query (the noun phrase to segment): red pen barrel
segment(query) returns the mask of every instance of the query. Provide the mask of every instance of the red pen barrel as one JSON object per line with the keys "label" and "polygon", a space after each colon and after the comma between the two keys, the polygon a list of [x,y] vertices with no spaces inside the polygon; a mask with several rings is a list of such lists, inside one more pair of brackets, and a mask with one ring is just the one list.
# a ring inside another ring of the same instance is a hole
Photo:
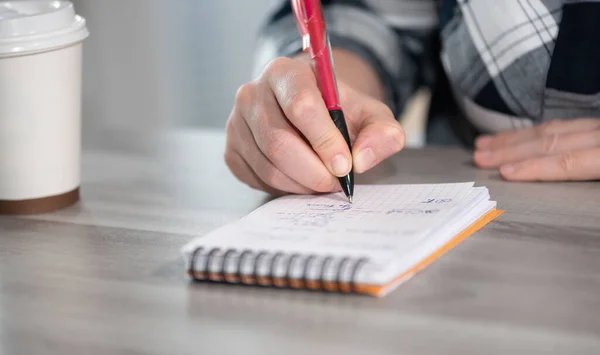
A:
{"label": "red pen barrel", "polygon": [[[352,146],[349,135],[343,112],[340,106],[330,42],[327,34],[325,20],[321,8],[320,0],[291,0],[298,27],[302,37],[304,50],[309,50],[315,72],[317,83],[325,104],[335,125],[343,136],[348,146],[351,153],[352,151]],[[344,193],[352,203],[354,188],[354,176],[352,168],[347,175],[339,178],[340,185]]]}
{"label": "red pen barrel", "polygon": [[321,92],[326,106],[328,110],[338,110],[340,109],[338,92],[330,43],[326,29],[326,25],[320,4],[320,0],[303,0],[304,4],[304,13],[306,17],[306,27],[310,34],[309,41],[310,44],[309,49],[318,83]]}

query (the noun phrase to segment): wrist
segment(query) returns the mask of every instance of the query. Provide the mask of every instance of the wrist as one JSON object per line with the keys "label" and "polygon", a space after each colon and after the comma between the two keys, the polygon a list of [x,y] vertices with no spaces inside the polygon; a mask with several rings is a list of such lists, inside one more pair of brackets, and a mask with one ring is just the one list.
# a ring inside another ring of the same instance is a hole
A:
{"label": "wrist", "polygon": [[[364,60],[359,56],[350,51],[342,49],[336,48],[332,51],[335,70],[335,74],[338,81],[340,81],[356,90],[374,98],[380,101],[384,100],[385,94],[384,87],[375,70]],[[310,58],[308,54],[304,52],[297,55],[296,58],[310,62]]]}
{"label": "wrist", "polygon": [[338,79],[354,89],[374,98],[380,101],[384,100],[385,94],[384,87],[375,70],[370,64],[359,56],[349,51],[341,49],[334,49],[333,54],[336,76]]}

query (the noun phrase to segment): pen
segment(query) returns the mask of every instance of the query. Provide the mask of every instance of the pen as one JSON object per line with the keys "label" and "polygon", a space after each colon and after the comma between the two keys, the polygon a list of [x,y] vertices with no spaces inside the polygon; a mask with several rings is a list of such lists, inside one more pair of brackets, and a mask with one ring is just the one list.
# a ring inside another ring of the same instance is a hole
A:
{"label": "pen", "polygon": [[[321,6],[321,0],[291,0],[291,4],[295,15],[298,28],[302,37],[303,47],[304,51],[309,51],[318,85],[331,118],[338,129],[344,138],[351,152],[352,148],[347,127],[342,109],[339,103],[339,97],[335,75],[331,47]],[[354,190],[354,179],[353,168],[347,175],[339,178],[340,183],[343,191],[350,203],[352,203]]]}

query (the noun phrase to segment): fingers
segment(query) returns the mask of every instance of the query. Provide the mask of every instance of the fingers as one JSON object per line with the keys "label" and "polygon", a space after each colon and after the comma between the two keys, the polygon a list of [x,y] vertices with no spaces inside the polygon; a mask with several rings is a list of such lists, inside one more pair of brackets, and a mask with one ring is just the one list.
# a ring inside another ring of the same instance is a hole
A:
{"label": "fingers", "polygon": [[363,105],[368,111],[362,110],[360,124],[358,127],[358,135],[353,145],[354,169],[358,173],[362,173],[372,168],[384,160],[400,151],[405,146],[405,134],[400,124],[394,117],[390,109],[386,106],[374,100]]}
{"label": "fingers", "polygon": [[[337,190],[339,186],[336,178],[327,169],[314,151],[306,143],[293,127],[287,121],[270,89],[265,87],[260,87],[261,84],[252,84],[260,86],[241,90],[241,96],[246,92],[257,97],[248,99],[239,98],[239,102],[247,104],[239,108],[244,114],[244,118],[251,132],[251,137],[243,137],[240,142],[254,141],[256,146],[266,159],[284,175],[310,191],[315,192],[329,192]],[[259,176],[273,178],[271,170],[265,171],[266,165],[260,165],[259,159],[248,162]],[[281,181],[282,177],[274,176]],[[292,191],[299,191],[297,187]],[[285,187],[291,188],[290,184]]]}
{"label": "fingers", "polygon": [[225,154],[225,160],[227,165],[237,179],[243,182],[252,188],[266,192],[275,196],[285,195],[284,192],[273,188],[265,183],[256,175],[252,169],[238,153],[232,150],[228,150]]}
{"label": "fingers", "polygon": [[367,95],[356,92],[341,84],[342,104],[353,146],[353,155],[346,142],[327,111],[313,73],[308,64],[302,61],[283,58],[273,61],[257,81],[243,85],[237,92],[233,113],[228,123],[226,158],[227,164],[237,177],[251,186],[267,191],[301,193],[328,192],[341,190],[337,177],[347,174],[355,163],[357,172],[364,172],[403,148],[405,140],[404,132],[388,107]]}
{"label": "fingers", "polygon": [[503,166],[500,171],[504,178],[511,181],[554,181],[577,180],[593,180],[600,179],[600,148],[594,148],[563,153],[545,157],[530,159],[514,164]]}
{"label": "fingers", "polygon": [[[250,129],[244,120],[233,120],[229,128],[231,137],[239,142],[234,150],[233,162],[238,167],[241,180],[246,181],[247,179],[249,185],[255,188],[265,190],[278,195],[283,191],[299,194],[309,194],[315,192],[303,186],[286,175],[268,160],[259,148],[256,143]],[[243,165],[239,162],[239,158],[243,160]],[[265,187],[271,187],[266,190]]]}
{"label": "fingers", "polygon": [[263,183],[254,172],[252,168],[250,167],[236,150],[235,146],[238,139],[237,134],[234,133],[232,126],[234,120],[230,119],[227,123],[227,131],[226,147],[224,157],[225,163],[236,178],[254,189],[261,190],[271,193],[276,192],[273,188]]}
{"label": "fingers", "polygon": [[271,74],[266,76],[267,82],[284,114],[291,123],[306,139],[330,173],[336,176],[342,176],[348,174],[352,167],[352,157],[344,138],[334,124],[324,103],[315,78],[310,66],[295,60],[283,58],[273,62],[267,70]]}
{"label": "fingers", "polygon": [[511,131],[492,136],[484,136],[477,139],[475,144],[476,150],[490,150],[517,144],[533,140],[545,136],[549,136],[559,134],[565,134],[595,130],[600,128],[600,120],[591,118],[589,119],[583,119],[563,121],[559,120],[549,122],[536,126],[516,131]]}
{"label": "fingers", "polygon": [[549,135],[540,136],[530,141],[506,146],[502,146],[495,149],[483,150],[478,150],[474,156],[475,163],[480,167],[485,168],[489,168],[498,167],[506,164],[536,157],[559,154],[565,152],[600,146],[600,130],[594,131],[586,131],[574,133],[560,134],[556,133]]}

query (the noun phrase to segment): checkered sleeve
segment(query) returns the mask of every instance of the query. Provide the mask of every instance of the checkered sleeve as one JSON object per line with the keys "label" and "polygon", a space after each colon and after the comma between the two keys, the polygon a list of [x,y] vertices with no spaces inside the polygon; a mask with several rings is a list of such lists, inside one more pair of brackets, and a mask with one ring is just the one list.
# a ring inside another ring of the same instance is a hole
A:
{"label": "checkered sleeve", "polygon": [[[385,100],[394,113],[398,117],[408,99],[420,86],[430,84],[433,75],[427,65],[432,62],[432,56],[436,55],[435,42],[438,21],[435,0],[322,0],[323,9],[332,48],[342,48],[350,51],[367,61],[376,72],[384,86],[386,95]],[[302,48],[301,38],[297,29],[289,0],[276,0],[270,10],[265,24],[259,34],[255,63],[255,76],[259,74],[270,61],[277,57],[292,56],[300,52]]]}
{"label": "checkered sleeve", "polygon": [[600,3],[596,0],[526,0],[504,1],[472,0],[451,0],[442,2],[440,21],[440,35],[443,45],[440,53],[444,68],[464,113],[480,132],[493,132],[525,128],[548,120],[588,117],[600,117],[599,101],[600,93],[600,20]]}

